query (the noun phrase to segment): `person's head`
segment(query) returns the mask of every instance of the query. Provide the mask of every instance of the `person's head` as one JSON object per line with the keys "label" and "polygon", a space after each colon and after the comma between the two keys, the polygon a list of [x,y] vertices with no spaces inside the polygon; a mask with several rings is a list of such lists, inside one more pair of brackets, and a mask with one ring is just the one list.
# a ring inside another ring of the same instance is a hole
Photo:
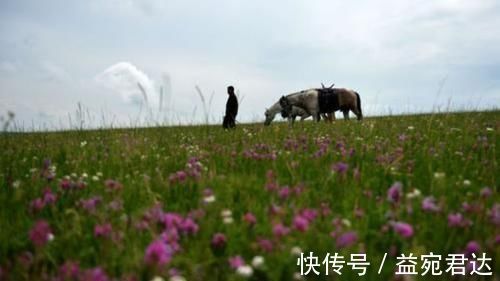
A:
{"label": "person's head", "polygon": [[227,89],[228,94],[234,94],[234,87],[232,86],[228,86]]}

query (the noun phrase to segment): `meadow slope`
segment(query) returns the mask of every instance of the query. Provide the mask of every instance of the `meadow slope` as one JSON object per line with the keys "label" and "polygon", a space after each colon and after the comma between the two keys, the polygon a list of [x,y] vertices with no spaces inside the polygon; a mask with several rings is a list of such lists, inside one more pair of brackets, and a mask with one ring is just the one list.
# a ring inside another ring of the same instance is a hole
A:
{"label": "meadow slope", "polygon": [[[388,280],[394,278],[399,256],[412,254],[417,257],[417,279],[424,279],[420,256],[431,252],[442,255],[440,279],[449,280],[451,276],[445,259],[447,255],[461,253],[468,259],[486,252],[491,270],[498,278],[500,269],[500,241],[499,148],[500,111],[368,118],[361,122],[339,120],[332,124],[307,122],[297,123],[292,130],[284,123],[240,125],[233,131],[225,131],[219,126],[170,127],[41,133],[0,134],[0,280],[149,280],[158,275],[167,280],[173,275],[188,280],[292,280],[298,276],[297,254],[313,252],[321,263],[327,253],[344,255],[346,261],[339,277],[331,269],[327,277],[324,265],[317,268],[321,276],[311,274],[305,279],[322,280],[358,280],[358,271],[348,266],[350,254],[365,253],[369,264],[364,278],[370,280]],[[377,272],[385,252],[387,257],[381,273]],[[467,280],[472,266],[467,264]]]}

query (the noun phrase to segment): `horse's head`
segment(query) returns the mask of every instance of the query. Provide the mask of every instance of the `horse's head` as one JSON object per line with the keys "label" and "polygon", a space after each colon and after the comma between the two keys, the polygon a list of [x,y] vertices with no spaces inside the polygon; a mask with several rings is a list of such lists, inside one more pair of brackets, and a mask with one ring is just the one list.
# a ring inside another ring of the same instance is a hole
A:
{"label": "horse's head", "polygon": [[265,114],[265,120],[264,125],[268,126],[273,120],[275,116],[275,113],[271,112],[271,110],[270,109],[266,109]]}

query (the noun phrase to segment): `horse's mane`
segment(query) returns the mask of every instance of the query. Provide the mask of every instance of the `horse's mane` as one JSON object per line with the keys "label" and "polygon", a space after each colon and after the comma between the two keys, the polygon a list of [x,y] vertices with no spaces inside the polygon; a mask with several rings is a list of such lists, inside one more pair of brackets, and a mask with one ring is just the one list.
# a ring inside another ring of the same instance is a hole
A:
{"label": "horse's mane", "polygon": [[310,88],[310,89],[303,90],[301,91],[288,94],[286,97],[294,97],[298,95],[304,94],[312,90],[318,90],[314,88]]}

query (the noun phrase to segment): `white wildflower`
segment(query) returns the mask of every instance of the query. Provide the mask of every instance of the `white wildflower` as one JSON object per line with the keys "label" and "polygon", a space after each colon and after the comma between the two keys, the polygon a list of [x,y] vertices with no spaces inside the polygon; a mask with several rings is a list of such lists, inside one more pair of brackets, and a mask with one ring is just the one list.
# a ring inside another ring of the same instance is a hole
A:
{"label": "white wildflower", "polygon": [[254,268],[259,268],[263,266],[264,264],[264,258],[261,256],[257,256],[253,257],[253,258],[251,263]]}
{"label": "white wildflower", "polygon": [[244,277],[248,277],[252,276],[253,272],[253,268],[251,266],[245,265],[241,265],[243,266],[238,267],[236,271],[237,274]]}
{"label": "white wildflower", "polygon": [[445,177],[445,173],[443,172],[435,172],[434,174],[434,178],[437,179],[441,179]]}
{"label": "white wildflower", "polygon": [[82,148],[86,146],[87,145],[87,141],[83,141],[80,143],[80,147],[82,147]]}
{"label": "white wildflower", "polygon": [[13,182],[12,185],[13,188],[19,188],[20,184],[21,186],[21,181],[19,180],[17,180]]}
{"label": "white wildflower", "polygon": [[296,246],[295,246],[291,248],[291,254],[295,256],[299,256],[302,252],[303,253],[302,249],[300,247]]}
{"label": "white wildflower", "polygon": [[164,279],[163,278],[159,276],[156,276],[152,278],[151,281],[164,281]]}
{"label": "white wildflower", "polygon": [[471,181],[466,179],[466,180],[463,181],[463,185],[466,186],[470,186],[471,185]]}
{"label": "white wildflower", "polygon": [[304,280],[304,278],[299,272],[295,272],[293,275],[293,279],[296,280]]}
{"label": "white wildflower", "polygon": [[211,203],[215,202],[216,198],[215,195],[208,195],[210,196],[205,196],[203,199],[204,202],[207,203]]}
{"label": "white wildflower", "polygon": [[350,228],[351,226],[351,222],[349,220],[344,218],[343,220],[342,218],[342,224],[347,227]]}
{"label": "white wildflower", "polygon": [[414,190],[406,194],[406,197],[409,199],[413,199],[421,196],[421,192],[420,190],[415,188]]}
{"label": "white wildflower", "polygon": [[224,217],[231,217],[232,215],[232,211],[228,209],[225,209],[221,211],[221,216]]}
{"label": "white wildflower", "polygon": [[224,217],[223,219],[223,223],[226,224],[232,224],[234,220],[233,219],[232,217]]}

